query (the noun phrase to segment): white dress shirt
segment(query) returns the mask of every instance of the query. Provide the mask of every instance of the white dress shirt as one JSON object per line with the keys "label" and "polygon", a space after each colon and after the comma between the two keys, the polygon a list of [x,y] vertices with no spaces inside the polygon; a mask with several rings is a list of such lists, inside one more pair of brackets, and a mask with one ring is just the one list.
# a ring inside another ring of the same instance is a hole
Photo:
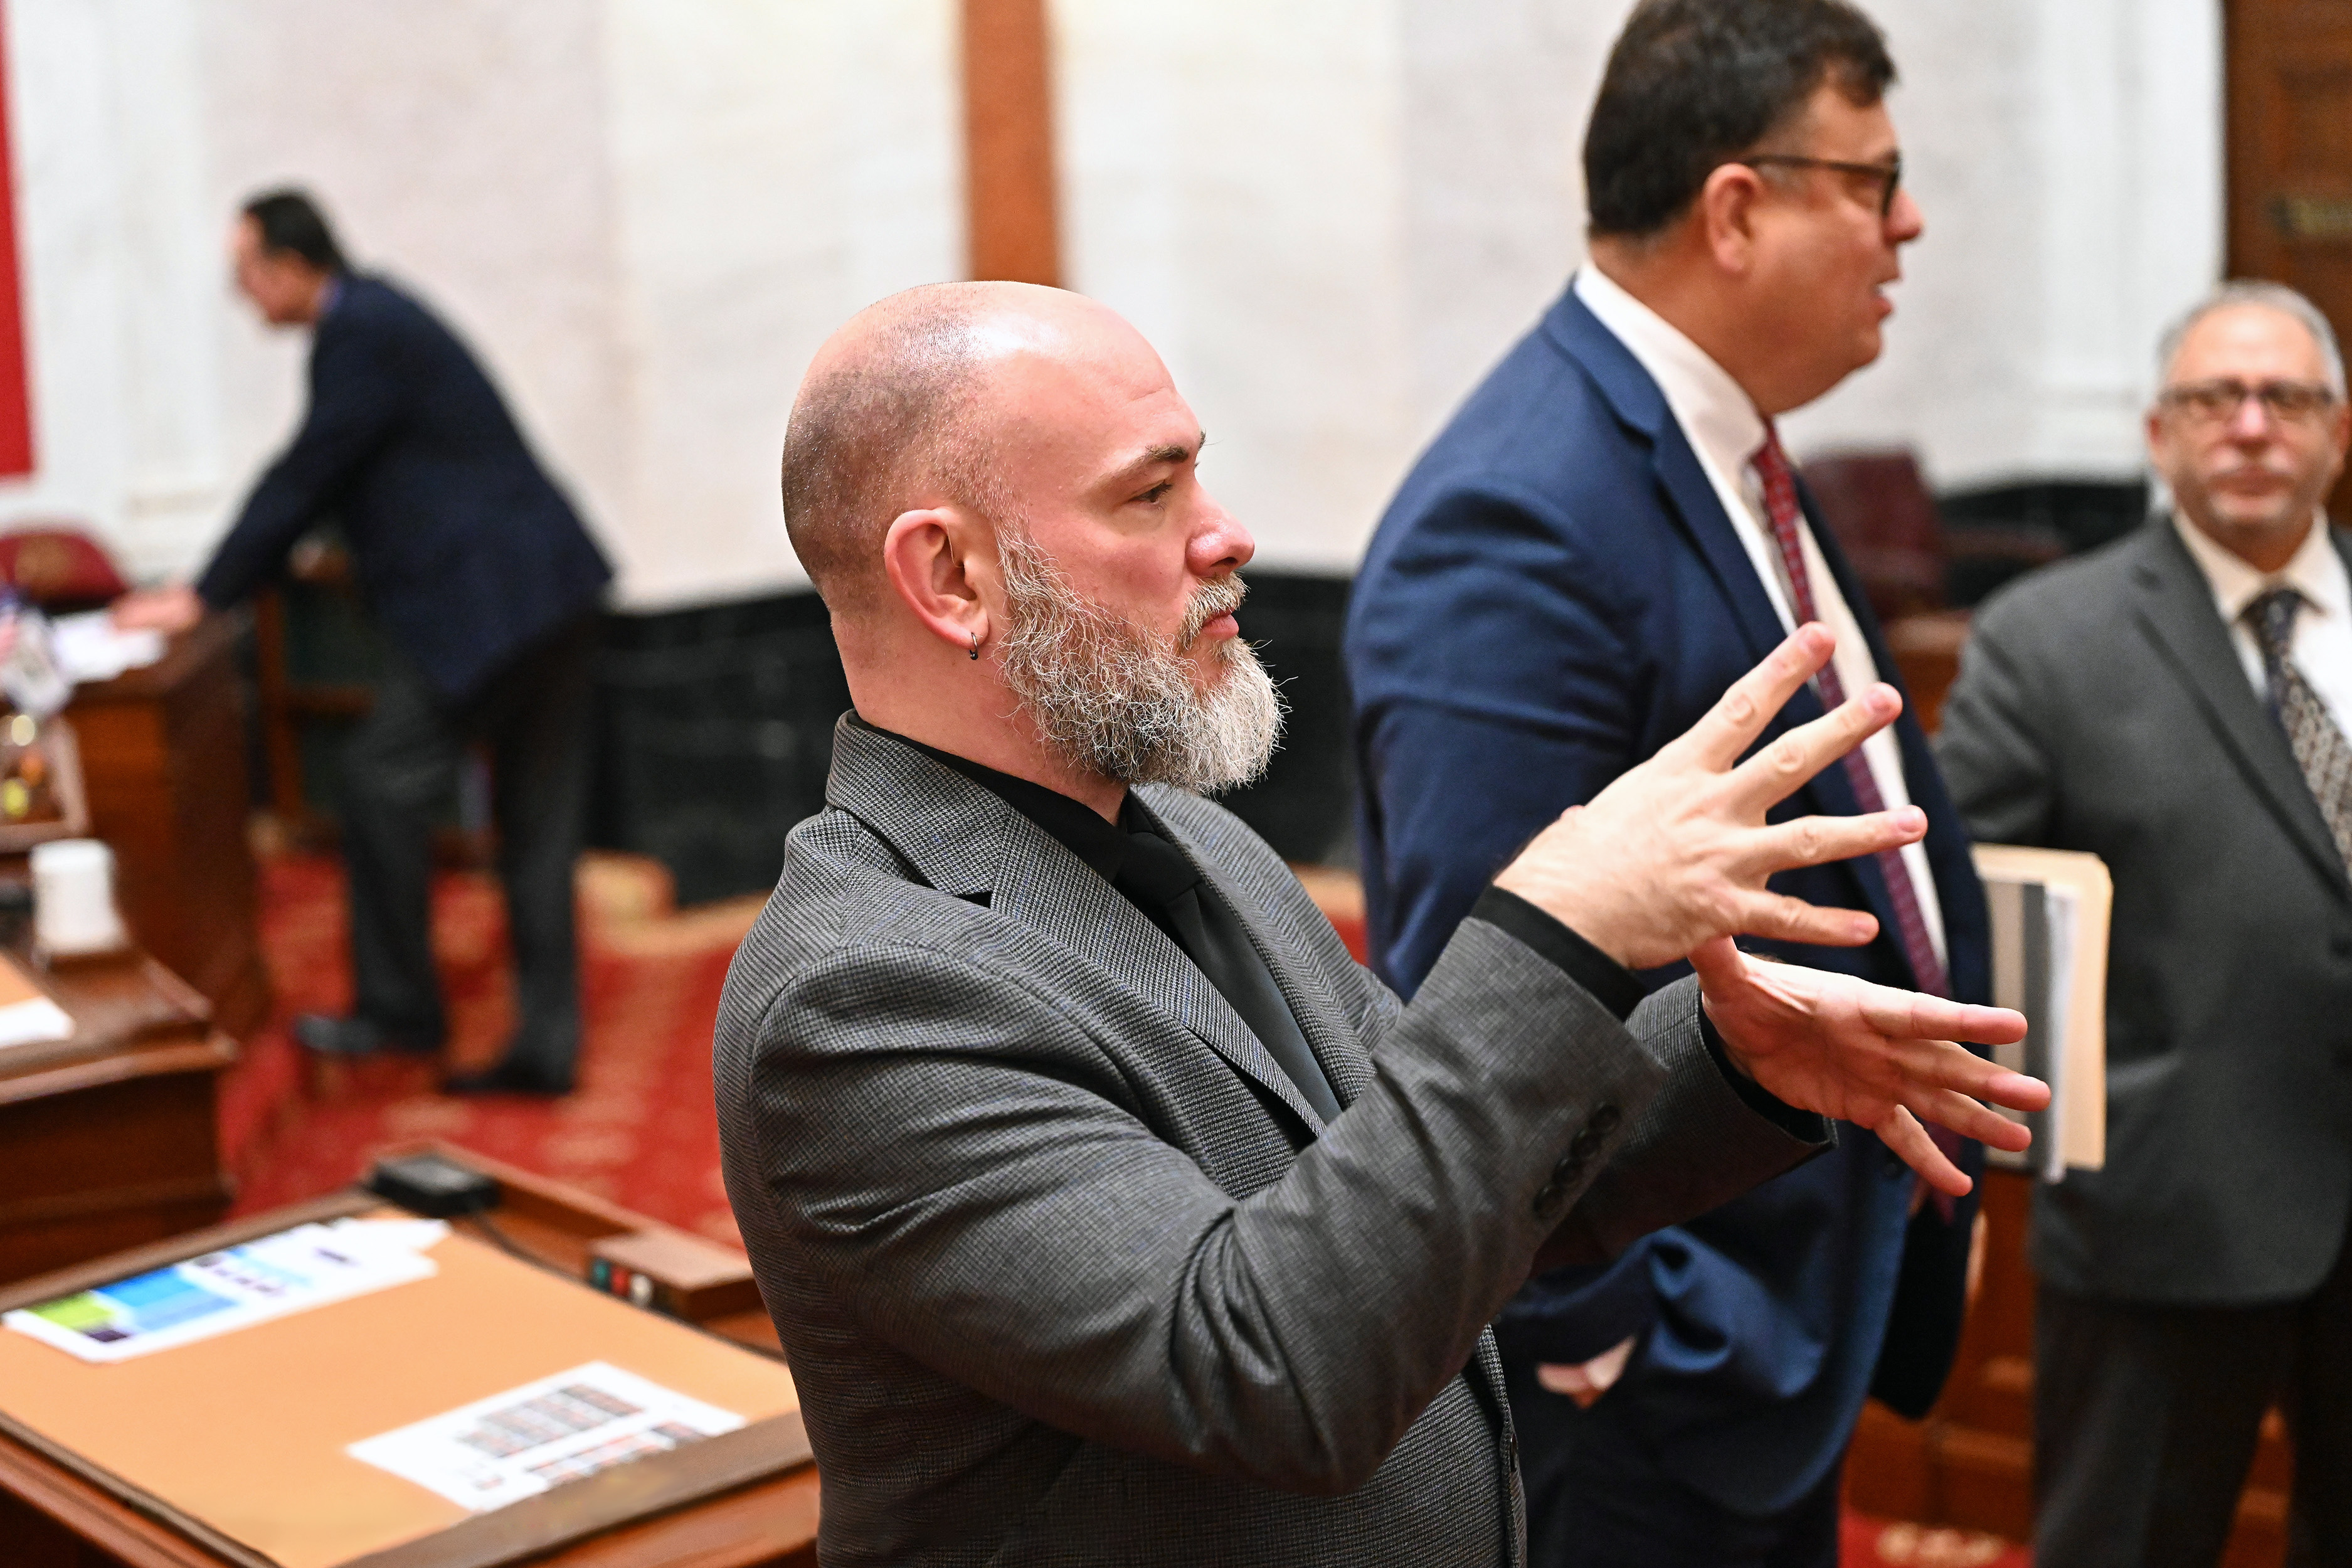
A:
{"label": "white dress shirt", "polygon": [[[1659,387],[1744,546],[1785,630],[1794,632],[1793,595],[1777,538],[1773,534],[1754,459],[1766,442],[1767,423],[1738,382],[1689,338],[1595,268],[1588,265],[1579,269],[1571,288],[1604,326],[1624,344]],[[1849,696],[1881,679],[1854,615],[1841,593],[1806,520],[1799,519],[1800,547],[1817,616],[1836,637],[1832,667]],[[1898,743],[1891,726],[1863,742],[1862,753],[1888,810],[1911,803]],[[1901,849],[1932,944],[1940,961],[1948,962],[1942,910],[1924,845],[1915,843]]]}
{"label": "white dress shirt", "polygon": [[2352,736],[2352,576],[2330,540],[2326,518],[2317,515],[2294,556],[2276,574],[2265,574],[2214,541],[2176,512],[2175,526],[2213,592],[2216,605],[2255,693],[2267,700],[2267,677],[2258,639],[2239,616],[2263,593],[2281,585],[2295,588],[2305,601],[2294,623],[2287,652],[2340,730]]}

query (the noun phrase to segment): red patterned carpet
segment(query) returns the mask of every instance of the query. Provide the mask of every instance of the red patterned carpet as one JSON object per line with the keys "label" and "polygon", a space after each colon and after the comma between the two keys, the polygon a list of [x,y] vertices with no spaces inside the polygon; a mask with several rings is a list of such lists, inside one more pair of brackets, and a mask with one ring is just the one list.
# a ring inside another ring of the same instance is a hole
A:
{"label": "red patterned carpet", "polygon": [[[673,909],[668,877],[656,863],[631,857],[593,856],[582,867],[580,898],[586,1026],[579,1093],[554,1103],[500,1099],[457,1100],[434,1092],[438,1064],[414,1058],[323,1064],[305,1057],[286,1032],[297,1012],[343,1012],[350,1004],[341,867],[330,857],[284,854],[261,864],[262,931],[277,1001],[271,1024],[253,1038],[224,1092],[223,1138],[239,1184],[238,1213],[258,1212],[348,1184],[384,1145],[437,1137],[566,1181],[675,1225],[733,1245],[739,1241],[719,1180],[709,1065],[710,1034],[728,961],[761,906],[756,897],[679,913]],[[503,910],[494,881],[481,873],[445,873],[435,884],[435,946],[450,1006],[452,1059],[470,1067],[496,1057],[510,1023]],[[2028,1568],[2029,1553],[1989,1536],[1847,1516],[1842,1542],[1846,1568]],[[1353,946],[1361,943],[1360,897],[1339,879],[1309,881]]]}
{"label": "red patterned carpet", "polygon": [[[628,857],[592,857],[580,877],[585,1029],[579,1092],[555,1103],[504,1098],[457,1100],[435,1092],[439,1064],[421,1058],[322,1063],[299,1051],[285,1029],[297,1012],[343,1012],[350,1003],[341,865],[326,856],[281,856],[261,865],[262,932],[277,1000],[271,1024],[253,1039],[224,1097],[223,1140],[239,1184],[237,1212],[254,1212],[333,1189],[358,1175],[379,1148],[423,1138],[441,1138],[565,1181],[717,1240],[738,1240],[719,1181],[709,1066],[710,1033],[727,963],[761,902],[746,899],[679,914],[671,910],[667,875],[655,863]],[[479,873],[447,873],[436,879],[434,943],[449,1004],[452,1060],[470,1067],[496,1058],[511,1023],[504,913],[494,879]]]}
{"label": "red patterned carpet", "polygon": [[1890,1522],[1848,1513],[1842,1530],[1842,1562],[1845,1568],[2032,1568],[2032,1553],[2026,1549],[1979,1531],[1925,1527],[1908,1522]]}

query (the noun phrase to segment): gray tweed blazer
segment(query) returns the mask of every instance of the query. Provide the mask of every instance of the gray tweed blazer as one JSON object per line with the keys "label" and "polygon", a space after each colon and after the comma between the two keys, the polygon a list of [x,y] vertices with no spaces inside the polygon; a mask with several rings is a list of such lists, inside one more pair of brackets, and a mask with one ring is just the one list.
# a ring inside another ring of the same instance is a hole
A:
{"label": "gray tweed blazer", "polygon": [[1817,1151],[1743,1106],[1704,1049],[1691,986],[1661,992],[1624,1026],[1555,966],[1487,921],[1466,921],[1409,1007],[1355,963],[1281,860],[1235,817],[1201,799],[1155,786],[1140,801],[1249,928],[1347,1110],[1327,1128],[1218,993],[1162,933],[1081,860],[991,792],[886,736],[839,726],[826,809],[793,830],[778,889],[733,963],[716,1036],[716,1079],[729,1193],[797,1380],[824,1488],[819,1554],[827,1564],[1504,1564],[1524,1558],[1516,1455],[1487,1322],[1542,1256],[1547,1264],[1605,1257],[1642,1232],[1701,1212]]}
{"label": "gray tweed blazer", "polygon": [[[2284,733],[2247,677],[2205,576],[2165,514],[2133,535],[2008,586],[1979,611],[1943,718],[1937,755],[1953,796],[1979,840],[2095,852],[2115,881],[2107,984],[2106,1164],[2035,1188],[2031,1256],[2043,1287],[2109,1300],[2200,1307],[2251,1307],[2308,1296],[2334,1268],[2352,1210],[2352,879]],[[2352,567],[2352,535],[2335,530],[2331,542]]]}

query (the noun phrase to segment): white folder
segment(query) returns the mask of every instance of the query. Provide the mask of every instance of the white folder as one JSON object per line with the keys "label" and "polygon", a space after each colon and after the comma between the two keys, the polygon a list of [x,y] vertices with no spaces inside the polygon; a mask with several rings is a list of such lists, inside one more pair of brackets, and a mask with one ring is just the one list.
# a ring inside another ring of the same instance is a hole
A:
{"label": "white folder", "polygon": [[1994,1050],[2000,1065],[2042,1079],[2053,1086],[2053,1104],[2042,1113],[2008,1113],[2034,1131],[2033,1147],[2019,1155],[1989,1150],[1993,1163],[2032,1172],[2044,1181],[2061,1182],[2068,1169],[2099,1169],[2104,1163],[2105,1135],[2105,1001],[2113,882],[2104,863],[2093,854],[2015,846],[1977,845],[1974,854],[1990,909],[1994,1005],[2021,1011],[2030,1022],[2025,1041]]}

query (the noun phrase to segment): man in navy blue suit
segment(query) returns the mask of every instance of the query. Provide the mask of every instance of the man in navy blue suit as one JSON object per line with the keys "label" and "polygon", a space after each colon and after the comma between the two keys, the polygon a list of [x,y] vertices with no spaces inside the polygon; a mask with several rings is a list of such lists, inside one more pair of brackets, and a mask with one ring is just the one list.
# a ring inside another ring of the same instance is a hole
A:
{"label": "man in navy blue suit", "polygon": [[600,599],[611,570],[567,500],[537,463],[495,387],[462,342],[421,304],[383,279],[352,271],[320,211],[302,193],[281,190],[246,203],[232,238],[237,286],[271,325],[312,327],[309,405],[299,433],[263,476],[197,583],[131,595],[114,611],[119,624],[177,630],[241,600],[278,573],[298,539],[331,516],[349,542],[361,593],[390,641],[389,665],[342,759],[343,842],[349,871],[355,1011],[348,1017],[304,1016],[295,1027],[305,1046],[330,1054],[439,1049],[446,1026],[428,937],[429,833],[469,745],[490,752],[495,821],[517,973],[518,1027],[496,1066],[445,1080],[451,1091],[557,1094],[571,1089],[580,1030],[572,870],[584,834],[592,669]]}
{"label": "man in navy blue suit", "polygon": [[[1771,424],[1876,357],[1899,248],[1922,232],[1882,98],[1895,70],[1874,24],[1842,0],[1644,0],[1613,48],[1583,149],[1591,208],[1591,265],[1475,392],[1412,472],[1381,524],[1356,585],[1346,635],[1361,788],[1360,842],[1377,967],[1409,994],[1493,873],[1538,831],[1682,731],[1794,625],[1820,620],[1837,635],[1832,663],[1767,734],[1896,670],[1837,543],[1811,514]],[[1867,1393],[1918,1415],[1938,1393],[1958,1337],[1974,1205],[1930,1203],[1875,1136],[1846,1127],[1835,1151],[1701,1218],[1651,1237],[1607,1269],[1538,1275],[1497,1321],[1528,1490],[1534,1563],[1833,1564],[1842,1458]],[[1989,988],[1986,911],[1965,832],[1909,715],[1793,796],[1786,809],[1844,815],[1916,803],[1931,825],[1923,845],[1775,878],[1789,896],[1874,913],[1878,934],[1859,949],[1781,948],[1781,958],[1979,1002]]]}

